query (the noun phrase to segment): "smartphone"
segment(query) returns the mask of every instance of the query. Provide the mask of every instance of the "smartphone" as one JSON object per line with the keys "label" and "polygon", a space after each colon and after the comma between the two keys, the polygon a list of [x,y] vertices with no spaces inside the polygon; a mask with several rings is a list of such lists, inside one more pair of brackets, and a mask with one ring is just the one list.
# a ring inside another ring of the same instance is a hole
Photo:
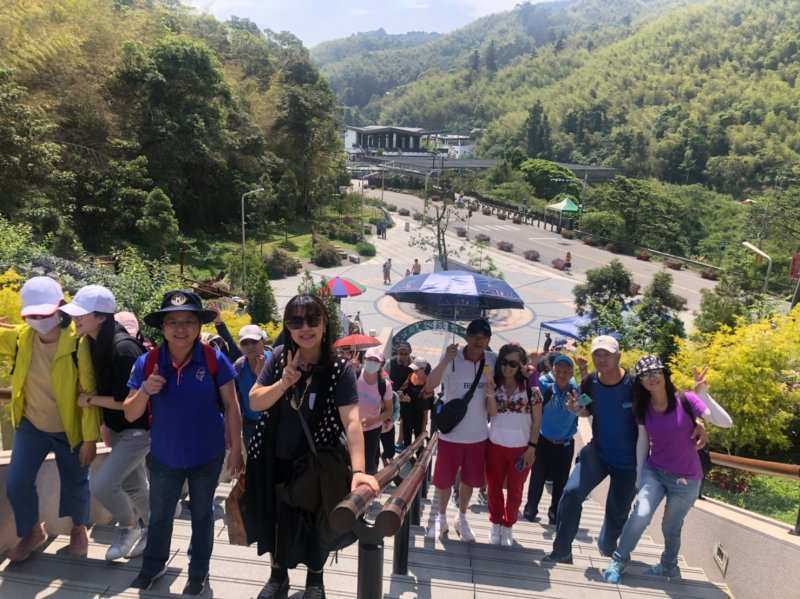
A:
{"label": "smartphone", "polygon": [[592,403],[592,398],[583,392],[578,398],[577,402],[579,406],[584,407],[584,408],[588,406]]}
{"label": "smartphone", "polygon": [[521,472],[523,471],[525,467],[524,459],[521,455],[516,462],[515,467],[517,471]]}

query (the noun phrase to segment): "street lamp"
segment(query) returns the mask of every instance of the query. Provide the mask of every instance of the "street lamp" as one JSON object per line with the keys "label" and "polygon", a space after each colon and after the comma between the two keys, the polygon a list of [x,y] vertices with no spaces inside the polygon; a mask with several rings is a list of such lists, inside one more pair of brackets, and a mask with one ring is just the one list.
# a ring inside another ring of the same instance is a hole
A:
{"label": "street lamp", "polygon": [[768,262],[768,266],[767,271],[764,282],[763,293],[767,292],[768,281],[771,273],[772,265],[772,261],[771,257],[762,250],[749,242],[746,241],[741,244],[749,250],[765,258]]}
{"label": "street lamp", "polygon": [[246,248],[245,243],[245,197],[256,193],[263,192],[264,188],[260,187],[244,193],[241,197],[241,228],[242,260],[242,291],[244,291],[246,284],[246,261],[245,252]]}

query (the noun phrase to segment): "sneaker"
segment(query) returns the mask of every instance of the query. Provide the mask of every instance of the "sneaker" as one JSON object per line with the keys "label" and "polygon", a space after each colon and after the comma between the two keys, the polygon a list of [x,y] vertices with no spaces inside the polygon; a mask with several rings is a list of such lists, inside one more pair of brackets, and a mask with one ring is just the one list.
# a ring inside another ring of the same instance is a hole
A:
{"label": "sneaker", "polygon": [[604,581],[614,584],[620,583],[625,566],[624,563],[615,559],[612,559],[608,567],[602,573]]}
{"label": "sneaker", "polygon": [[138,544],[142,537],[142,529],[137,525],[130,527],[122,527],[118,529],[116,540],[108,549],[105,556],[106,561],[113,561],[129,556],[134,547]]}
{"label": "sneaker", "polygon": [[147,537],[148,527],[140,527],[141,534],[139,540],[133,547],[129,552],[126,557],[130,559],[136,558],[142,555],[146,547],[147,543]]}
{"label": "sneaker", "polygon": [[434,539],[440,539],[447,535],[448,531],[448,526],[446,516],[442,515],[437,515],[432,520],[429,526],[426,534],[427,538]]}
{"label": "sneaker", "polygon": [[551,552],[543,558],[542,561],[543,564],[555,564],[559,563],[564,564],[573,564],[573,557],[571,553],[564,556],[557,556]]}
{"label": "sneaker", "polygon": [[478,500],[480,505],[488,505],[488,498],[485,489],[481,488],[478,495]]}
{"label": "sneaker", "polygon": [[535,523],[540,521],[541,518],[535,513],[533,513],[529,511],[524,511],[523,514],[523,519],[529,522]]}
{"label": "sneaker", "polygon": [[165,564],[161,570],[154,575],[150,576],[140,572],[128,587],[132,588],[144,590],[149,590],[155,582],[167,573],[167,567]]}
{"label": "sneaker", "polygon": [[316,585],[312,586],[307,586],[302,596],[302,599],[326,599],[324,585]]}
{"label": "sneaker", "polygon": [[266,587],[262,590],[257,599],[287,599],[289,590],[289,581],[288,577],[281,581],[269,580],[267,583]]}
{"label": "sneaker", "polygon": [[511,527],[501,527],[501,533],[500,531],[501,541],[501,545],[505,547],[513,547],[514,543],[514,540]]}
{"label": "sneaker", "polygon": [[490,531],[490,544],[495,545],[501,545],[501,529],[503,527],[499,524],[492,524]]}
{"label": "sneaker", "polygon": [[176,505],[176,508],[174,513],[174,517],[175,519],[179,518],[182,514],[183,508],[181,500],[179,500]]}
{"label": "sneaker", "polygon": [[207,574],[199,576],[190,576],[182,592],[183,595],[189,595],[193,596],[200,595],[204,590],[206,586],[208,575]]}
{"label": "sneaker", "polygon": [[468,543],[475,542],[475,537],[465,516],[461,514],[455,519],[455,527],[456,533],[460,536],[462,541]]}
{"label": "sneaker", "polygon": [[667,568],[660,563],[646,569],[644,572],[645,575],[662,577],[669,578],[679,578],[680,574],[677,566]]}
{"label": "sneaker", "polygon": [[33,528],[30,533],[23,538],[15,547],[10,550],[7,556],[11,562],[21,562],[27,560],[31,554],[44,544],[47,540],[47,534],[43,523],[37,523]]}
{"label": "sneaker", "polygon": [[548,512],[548,524],[552,526],[558,525],[557,524],[557,514],[555,513]]}

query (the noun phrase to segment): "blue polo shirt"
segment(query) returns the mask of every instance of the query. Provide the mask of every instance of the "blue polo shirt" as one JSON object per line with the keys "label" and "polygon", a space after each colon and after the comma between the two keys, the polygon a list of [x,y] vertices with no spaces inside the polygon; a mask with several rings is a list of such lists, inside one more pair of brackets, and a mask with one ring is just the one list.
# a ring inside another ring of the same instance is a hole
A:
{"label": "blue polo shirt", "polygon": [[552,379],[548,380],[543,377],[540,381],[540,387],[543,397],[542,421],[540,431],[541,436],[551,441],[558,442],[564,442],[572,439],[577,431],[577,422],[578,416],[568,409],[566,404],[568,392],[577,391],[577,387],[573,380],[568,384],[566,389],[561,390]]}
{"label": "blue polo shirt", "polygon": [[[254,411],[250,408],[249,397],[249,393],[255,383],[259,373],[252,372],[246,356],[242,356],[235,361],[234,366],[236,374],[236,383],[239,394],[239,401],[243,417],[245,420],[257,422],[260,418],[262,413]],[[265,364],[270,361],[271,352],[265,349],[264,354]]]}
{"label": "blue polo shirt", "polygon": [[593,401],[590,407],[592,418],[593,442],[601,458],[608,466],[628,470],[636,470],[636,446],[638,430],[632,406],[633,392],[633,378],[626,372],[620,382],[612,386],[603,384],[594,372],[581,382],[581,391],[591,397]]}
{"label": "blue polo shirt", "polygon": [[[195,346],[190,358],[180,369],[174,367],[166,347],[162,345],[159,351],[158,364],[159,374],[165,378],[166,382],[161,392],[150,397],[149,406],[151,417],[151,455],[165,466],[172,468],[189,468],[209,463],[225,453],[225,433],[223,413],[218,389],[234,379],[235,373],[232,364],[219,350],[215,350],[217,365],[217,373],[215,381],[209,372],[203,349],[198,341]],[[143,354],[135,362],[128,384],[130,389],[139,389],[145,381],[144,371],[147,354]]]}

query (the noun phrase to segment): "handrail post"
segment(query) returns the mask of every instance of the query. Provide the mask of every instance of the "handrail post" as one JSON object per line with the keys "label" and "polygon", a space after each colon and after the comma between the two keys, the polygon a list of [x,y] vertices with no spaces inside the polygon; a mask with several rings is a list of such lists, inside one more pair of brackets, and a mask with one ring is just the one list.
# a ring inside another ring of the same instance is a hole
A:
{"label": "handrail post", "polygon": [[412,506],[410,514],[411,520],[411,525],[419,526],[421,522],[421,494],[419,491],[415,496]]}
{"label": "handrail post", "polygon": [[408,575],[408,560],[410,533],[410,514],[407,514],[402,525],[394,537],[393,560],[393,573],[396,575]]}
{"label": "handrail post", "polygon": [[358,547],[358,566],[357,599],[380,599],[383,595],[383,573],[384,545],[382,539],[372,539],[368,540],[360,540]]}

